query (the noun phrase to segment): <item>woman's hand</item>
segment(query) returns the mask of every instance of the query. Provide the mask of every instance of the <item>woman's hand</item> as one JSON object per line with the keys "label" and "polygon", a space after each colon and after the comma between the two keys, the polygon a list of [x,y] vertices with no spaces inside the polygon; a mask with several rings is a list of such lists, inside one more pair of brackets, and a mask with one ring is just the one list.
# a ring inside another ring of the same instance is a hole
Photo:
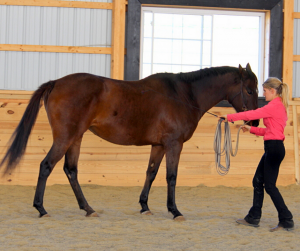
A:
{"label": "woman's hand", "polygon": [[245,125],[241,126],[241,127],[243,131],[243,132],[250,131],[251,127],[252,126],[246,125]]}
{"label": "woman's hand", "polygon": [[218,117],[220,121],[220,118],[222,122],[228,122],[227,117],[227,115],[221,115],[219,116]]}

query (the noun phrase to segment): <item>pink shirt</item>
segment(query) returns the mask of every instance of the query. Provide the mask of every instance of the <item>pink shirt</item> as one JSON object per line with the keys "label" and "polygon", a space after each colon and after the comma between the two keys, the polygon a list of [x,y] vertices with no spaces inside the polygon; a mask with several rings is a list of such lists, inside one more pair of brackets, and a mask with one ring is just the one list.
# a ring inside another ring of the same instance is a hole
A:
{"label": "pink shirt", "polygon": [[265,128],[255,127],[251,127],[250,132],[256,135],[260,136],[264,136],[264,140],[284,140],[285,138],[284,133],[284,129],[286,125],[287,117],[286,110],[279,96],[271,101],[266,105],[264,107],[249,111],[232,114],[227,114],[227,120],[231,122],[241,120],[254,120],[258,119],[263,118],[263,124],[267,127]]}

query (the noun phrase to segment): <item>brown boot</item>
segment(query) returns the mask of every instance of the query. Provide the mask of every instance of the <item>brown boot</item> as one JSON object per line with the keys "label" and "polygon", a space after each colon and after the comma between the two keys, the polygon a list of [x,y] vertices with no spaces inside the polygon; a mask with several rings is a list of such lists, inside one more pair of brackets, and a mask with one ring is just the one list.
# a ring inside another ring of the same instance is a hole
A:
{"label": "brown boot", "polygon": [[255,227],[259,227],[259,224],[253,224],[248,222],[244,219],[239,219],[235,221],[239,224],[241,224],[247,226]]}

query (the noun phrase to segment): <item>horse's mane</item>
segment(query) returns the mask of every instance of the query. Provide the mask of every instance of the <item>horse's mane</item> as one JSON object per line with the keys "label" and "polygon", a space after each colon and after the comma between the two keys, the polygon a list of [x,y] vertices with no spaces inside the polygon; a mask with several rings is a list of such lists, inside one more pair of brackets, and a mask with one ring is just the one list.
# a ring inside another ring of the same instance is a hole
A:
{"label": "horse's mane", "polygon": [[230,72],[237,71],[238,69],[234,67],[227,66],[224,66],[220,67],[214,67],[202,69],[195,71],[191,72],[183,73],[182,72],[177,74],[180,80],[186,82],[191,82],[199,80],[204,78],[207,77],[222,75]]}
{"label": "horse's mane", "polygon": [[[176,73],[178,74],[170,73],[157,73],[149,76],[146,78],[158,78],[162,80],[166,88],[170,91],[170,95],[183,95],[185,92],[185,100],[195,100],[192,88],[189,88],[192,82],[200,80],[207,77],[212,77],[226,74],[232,72],[238,72],[238,68],[234,67],[226,66],[221,67],[214,67],[202,69],[196,71],[184,73]],[[183,85],[179,83],[186,83]],[[189,87],[186,89],[184,88]]]}

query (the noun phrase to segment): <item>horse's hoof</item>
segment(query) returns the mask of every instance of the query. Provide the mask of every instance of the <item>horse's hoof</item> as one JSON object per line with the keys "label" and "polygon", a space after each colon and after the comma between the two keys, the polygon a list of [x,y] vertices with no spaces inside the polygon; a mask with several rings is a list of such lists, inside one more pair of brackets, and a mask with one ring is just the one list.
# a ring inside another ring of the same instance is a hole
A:
{"label": "horse's hoof", "polygon": [[180,222],[185,221],[185,220],[184,216],[178,216],[172,220]]}
{"label": "horse's hoof", "polygon": [[51,217],[49,214],[45,214],[45,215],[40,216],[40,218],[44,218]]}
{"label": "horse's hoof", "polygon": [[144,215],[153,215],[151,211],[149,210],[147,211],[145,211],[140,214]]}
{"label": "horse's hoof", "polygon": [[99,217],[99,215],[95,212],[92,213],[88,215],[85,216],[87,217]]}

